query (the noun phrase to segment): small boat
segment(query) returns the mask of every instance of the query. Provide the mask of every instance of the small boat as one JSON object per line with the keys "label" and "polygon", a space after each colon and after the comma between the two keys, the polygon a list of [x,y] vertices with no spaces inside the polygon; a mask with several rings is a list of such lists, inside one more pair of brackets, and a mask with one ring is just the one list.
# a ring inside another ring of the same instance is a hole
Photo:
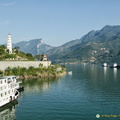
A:
{"label": "small boat", "polygon": [[108,67],[107,63],[103,63],[102,67]]}
{"label": "small boat", "polygon": [[69,70],[68,75],[72,75],[72,71],[70,71]]}
{"label": "small boat", "polygon": [[19,95],[19,91],[17,90],[19,87],[19,82],[17,82],[17,77],[15,76],[3,76],[5,77],[0,77],[0,107],[1,107],[17,99]]}
{"label": "small boat", "polygon": [[111,66],[109,67],[112,68],[120,68],[120,65],[116,64],[118,63],[115,63]]}

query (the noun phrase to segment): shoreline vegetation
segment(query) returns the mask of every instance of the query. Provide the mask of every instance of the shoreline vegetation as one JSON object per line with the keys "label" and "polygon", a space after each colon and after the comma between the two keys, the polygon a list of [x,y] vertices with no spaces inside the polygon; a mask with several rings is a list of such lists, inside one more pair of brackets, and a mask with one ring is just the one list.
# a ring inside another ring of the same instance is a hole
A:
{"label": "shoreline vegetation", "polygon": [[[66,70],[65,66],[57,64],[51,64],[50,66],[46,67],[42,66],[44,65],[40,63],[37,68],[32,66],[32,64],[29,68],[25,67],[7,67],[4,71],[0,70],[0,76],[8,76],[12,75],[19,76],[19,78],[23,79],[36,78],[44,78],[57,77],[61,77],[65,75],[66,74]],[[20,49],[17,45],[16,47],[12,49],[12,54],[9,54],[9,50],[7,49],[5,45],[0,45],[0,60],[3,61],[19,61],[17,60],[24,61],[46,61],[48,60],[46,56],[47,55],[40,55],[32,56],[32,54],[28,53],[27,54],[22,52],[18,49]]]}
{"label": "shoreline vegetation", "polygon": [[30,68],[22,67],[12,67],[14,68],[9,67],[4,71],[0,71],[0,76],[8,76],[12,75],[19,76],[19,78],[23,79],[36,78],[42,78],[57,77],[61,77],[65,75],[66,74],[66,70],[65,66],[57,64],[55,65],[51,64],[51,65],[47,67],[43,67],[42,63],[41,65],[40,63],[39,67],[35,68],[32,66],[28,67]]}

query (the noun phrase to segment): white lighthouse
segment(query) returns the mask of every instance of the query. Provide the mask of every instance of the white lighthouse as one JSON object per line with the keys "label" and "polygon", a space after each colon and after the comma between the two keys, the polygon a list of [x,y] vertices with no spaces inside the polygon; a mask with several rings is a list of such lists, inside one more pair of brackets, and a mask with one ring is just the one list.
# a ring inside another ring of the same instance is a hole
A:
{"label": "white lighthouse", "polygon": [[12,54],[12,45],[11,34],[9,32],[8,37],[7,46],[7,50],[9,50],[9,54]]}

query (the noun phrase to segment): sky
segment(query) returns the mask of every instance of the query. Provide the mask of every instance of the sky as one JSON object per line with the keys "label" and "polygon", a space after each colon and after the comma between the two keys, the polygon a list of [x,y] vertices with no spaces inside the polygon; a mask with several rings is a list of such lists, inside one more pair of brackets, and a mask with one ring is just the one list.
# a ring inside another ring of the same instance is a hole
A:
{"label": "sky", "polygon": [[15,43],[22,41],[28,41],[34,39],[42,38],[43,42],[47,44],[53,46],[59,46],[68,42],[72,40],[78,39],[92,30],[98,30],[102,29],[105,25],[120,25],[120,0],[0,0],[0,44],[3,44],[7,42],[7,37],[10,32],[12,36],[12,42]]}

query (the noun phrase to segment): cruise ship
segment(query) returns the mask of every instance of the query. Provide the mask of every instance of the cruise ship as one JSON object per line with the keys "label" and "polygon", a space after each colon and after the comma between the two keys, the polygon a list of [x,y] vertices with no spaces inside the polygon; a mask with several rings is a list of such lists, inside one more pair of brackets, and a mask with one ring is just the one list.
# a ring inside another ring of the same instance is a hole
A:
{"label": "cruise ship", "polygon": [[17,77],[15,76],[3,76],[5,77],[0,77],[0,107],[4,106],[4,105],[9,103],[13,101],[18,98],[19,94],[19,91],[16,89],[19,89],[19,82],[17,82]]}

